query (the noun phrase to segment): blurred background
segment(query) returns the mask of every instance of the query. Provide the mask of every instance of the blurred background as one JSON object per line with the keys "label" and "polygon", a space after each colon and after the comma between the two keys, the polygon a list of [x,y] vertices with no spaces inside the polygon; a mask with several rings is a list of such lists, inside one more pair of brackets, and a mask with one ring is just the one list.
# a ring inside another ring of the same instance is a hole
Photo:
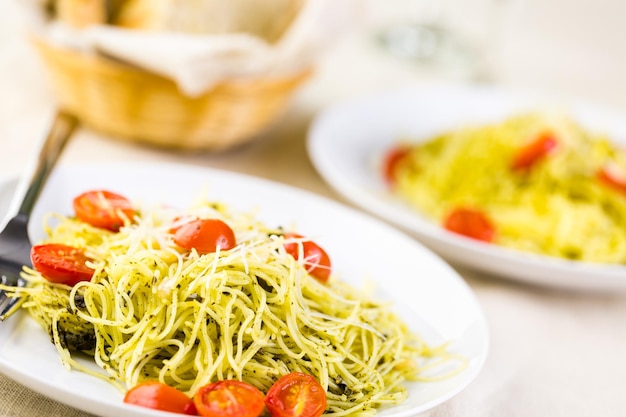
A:
{"label": "blurred background", "polygon": [[[352,96],[390,87],[431,82],[481,82],[542,91],[587,99],[620,108],[626,108],[626,84],[621,81],[626,71],[625,25],[626,3],[618,0],[470,0],[357,0],[353,18],[346,22],[346,31],[330,42],[316,61],[314,74],[297,92],[288,111],[304,118],[311,117],[323,106]],[[0,4],[0,172],[5,175],[18,173],[22,163],[15,155],[20,155],[46,126],[48,120],[45,116],[54,106],[54,98],[41,61],[29,40],[34,22],[19,0],[3,0]],[[434,37],[410,29],[417,24],[443,31]],[[445,51],[434,59],[432,49],[443,46]],[[286,118],[282,118],[275,129],[291,122]],[[90,146],[103,145],[97,139]],[[336,0],[338,5],[347,0]]]}

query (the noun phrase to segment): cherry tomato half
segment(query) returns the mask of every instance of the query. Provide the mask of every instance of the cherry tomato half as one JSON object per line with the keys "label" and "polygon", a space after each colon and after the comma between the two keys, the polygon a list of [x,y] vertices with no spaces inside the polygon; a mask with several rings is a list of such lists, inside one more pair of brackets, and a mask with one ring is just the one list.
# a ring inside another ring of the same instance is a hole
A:
{"label": "cherry tomato half", "polygon": [[[329,257],[325,251],[318,245],[311,241],[303,240],[301,241],[291,241],[284,244],[284,247],[287,253],[291,255],[296,260],[300,261],[300,245],[302,245],[302,252],[305,268],[310,275],[323,282],[327,282],[331,273],[331,262]],[[293,233],[285,233],[284,238],[292,240],[299,239],[303,239],[303,236]]]}
{"label": "cherry tomato half", "polygon": [[201,254],[212,253],[217,251],[218,245],[221,250],[228,250],[236,247],[236,239],[233,230],[224,222],[218,219],[197,219],[173,229],[174,239],[175,243],[185,249],[190,250],[194,248]]}
{"label": "cherry tomato half", "polygon": [[392,184],[396,182],[398,165],[408,156],[411,150],[410,146],[402,145],[398,145],[388,150],[384,157],[383,164],[383,175],[385,180],[388,184]]}
{"label": "cherry tomato half", "polygon": [[487,242],[492,242],[495,235],[495,228],[485,214],[478,210],[467,208],[455,208],[444,220],[444,226],[447,230],[475,239]]}
{"label": "cherry tomato half", "polygon": [[514,156],[510,167],[514,170],[527,170],[541,159],[546,156],[556,148],[558,144],[558,142],[552,133],[547,132],[542,134],[533,141],[518,150]]}
{"label": "cherry tomato half", "polygon": [[43,244],[33,246],[31,250],[31,261],[35,270],[41,273],[41,275],[49,281],[55,283],[62,283],[72,286],[81,281],[88,281],[93,277],[94,270],[88,267],[86,263],[89,259],[81,249],[62,244]]}
{"label": "cherry tomato half", "polygon": [[623,194],[626,195],[626,178],[617,175],[606,168],[602,168],[597,172],[597,177],[602,183]]}
{"label": "cherry tomato half", "polygon": [[157,381],[148,381],[139,384],[129,390],[124,397],[124,402],[147,408],[189,415],[198,415],[193,400],[184,393],[172,387]]}
{"label": "cherry tomato half", "polygon": [[264,394],[251,384],[236,380],[223,380],[203,386],[198,390],[194,396],[194,402],[199,415],[205,417],[258,417],[262,412],[264,408]]}
{"label": "cherry tomato half", "polygon": [[125,218],[133,220],[134,210],[129,200],[123,196],[115,193],[103,190],[95,190],[86,192],[76,197],[73,201],[73,207],[77,217],[81,220],[93,226],[117,232],[124,223]]}
{"label": "cherry tomato half", "polygon": [[293,372],[282,377],[272,385],[265,398],[265,405],[272,417],[320,417],[326,408],[327,403],[326,394],[323,388],[313,376],[298,372]]}

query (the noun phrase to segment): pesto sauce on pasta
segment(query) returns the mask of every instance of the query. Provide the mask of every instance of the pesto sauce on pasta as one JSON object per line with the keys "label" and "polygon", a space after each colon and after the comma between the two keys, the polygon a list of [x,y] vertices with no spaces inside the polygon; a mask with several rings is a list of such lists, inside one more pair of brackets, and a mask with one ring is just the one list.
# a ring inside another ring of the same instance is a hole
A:
{"label": "pesto sauce on pasta", "polygon": [[[405,325],[386,304],[380,303],[333,277],[325,284],[308,275],[303,265],[285,252],[283,229],[270,229],[247,214],[230,213],[222,204],[203,202],[184,212],[163,208],[138,211],[135,220],[114,233],[92,227],[74,218],[56,214],[47,220],[48,243],[62,243],[86,249],[96,273],[90,282],[81,282],[73,287],[49,283],[32,269],[25,274],[30,283],[24,308],[49,332],[64,365],[106,379],[124,390],[146,380],[158,380],[193,395],[199,387],[216,380],[237,379],[251,383],[264,392],[282,375],[295,371],[313,374],[327,391],[327,415],[371,415],[380,405],[400,403],[406,396],[405,380],[429,380],[422,372],[427,367],[453,358],[443,346],[431,348]],[[228,223],[236,233],[238,246],[230,250],[202,255],[183,251],[173,243],[169,231],[173,222],[185,218],[219,218]],[[92,357],[103,372],[95,372],[75,359],[74,351],[82,351]]]}
{"label": "pesto sauce on pasta", "polygon": [[[606,137],[588,131],[568,118],[561,115],[532,113],[520,115],[494,124],[475,126],[465,126],[444,133],[423,143],[412,145],[408,157],[397,167],[395,192],[425,215],[441,224],[454,207],[464,206],[479,209],[493,221],[497,232],[493,243],[519,250],[575,260],[605,263],[626,263],[626,197],[597,179],[599,170],[610,168],[626,173],[626,155],[613,146]],[[529,169],[516,171],[511,168],[511,161],[519,150],[545,132],[549,132],[557,141],[557,147]]]}

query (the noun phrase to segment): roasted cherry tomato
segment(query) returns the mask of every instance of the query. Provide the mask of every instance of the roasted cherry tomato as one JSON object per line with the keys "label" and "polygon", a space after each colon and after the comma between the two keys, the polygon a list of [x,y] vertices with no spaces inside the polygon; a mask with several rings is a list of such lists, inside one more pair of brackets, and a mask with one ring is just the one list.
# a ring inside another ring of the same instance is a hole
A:
{"label": "roasted cherry tomato", "polygon": [[467,208],[455,208],[444,220],[444,227],[448,230],[468,237],[487,242],[493,241],[495,233],[495,228],[485,214],[479,210]]}
{"label": "roasted cherry tomato", "polygon": [[236,380],[225,380],[209,384],[202,387],[198,390],[194,396],[194,402],[199,415],[205,417],[258,417],[262,412],[264,408],[264,394],[251,384]]}
{"label": "roasted cherry tomato", "polygon": [[282,377],[272,385],[265,398],[265,405],[272,417],[320,417],[326,408],[327,403],[326,394],[323,388],[313,376],[298,372],[293,372]]}
{"label": "roasted cherry tomato", "polygon": [[184,393],[172,387],[157,381],[148,381],[139,384],[128,391],[125,396],[124,402],[147,408],[189,415],[198,415],[193,400]]}
{"label": "roasted cherry tomato", "polygon": [[93,277],[94,270],[87,266],[86,263],[89,259],[82,249],[62,244],[43,244],[33,246],[31,250],[31,261],[34,269],[41,273],[41,275],[49,281],[55,283],[62,283],[72,286],[81,281],[88,281]]}
{"label": "roasted cherry tomato", "polygon": [[174,238],[174,242],[178,245],[188,250],[194,248],[201,254],[216,252],[218,246],[223,250],[228,250],[236,247],[236,239],[233,230],[224,222],[218,219],[197,219],[173,229]]}
{"label": "roasted cherry tomato", "polygon": [[76,216],[81,220],[93,226],[117,232],[124,223],[125,218],[132,220],[134,213],[132,205],[128,199],[118,194],[103,190],[95,190],[86,192],[76,197],[73,201],[73,205]]}
{"label": "roasted cherry tomato", "polygon": [[404,145],[400,145],[390,149],[386,154],[383,161],[383,175],[385,180],[388,184],[392,184],[396,182],[398,165],[408,156],[411,150],[409,146]]}
{"label": "roasted cherry tomato", "polygon": [[557,147],[558,142],[552,133],[547,132],[542,134],[533,141],[518,150],[514,156],[510,167],[514,170],[527,170],[540,160],[551,152]]}
{"label": "roasted cherry tomato", "polygon": [[612,172],[606,168],[602,168],[597,172],[597,177],[602,183],[623,194],[626,195],[626,178]]}
{"label": "roasted cherry tomato", "polygon": [[[287,233],[283,236],[291,241],[284,244],[285,251],[297,260],[301,260],[300,246],[302,246],[302,252],[305,268],[310,275],[323,282],[328,281],[331,271],[331,262],[329,257],[325,251],[318,245],[311,241],[305,240],[301,235],[293,233]],[[302,241],[294,241],[292,240],[303,239]]]}

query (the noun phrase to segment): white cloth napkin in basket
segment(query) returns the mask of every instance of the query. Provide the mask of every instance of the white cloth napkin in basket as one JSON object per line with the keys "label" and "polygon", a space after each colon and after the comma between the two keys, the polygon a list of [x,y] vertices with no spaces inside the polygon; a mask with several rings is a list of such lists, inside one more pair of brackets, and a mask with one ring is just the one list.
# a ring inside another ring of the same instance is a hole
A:
{"label": "white cloth napkin in basket", "polygon": [[202,94],[221,81],[235,77],[283,75],[296,72],[312,66],[319,57],[335,43],[336,39],[352,27],[358,15],[357,0],[307,0],[281,39],[272,45],[261,38],[245,33],[215,34],[193,34],[134,30],[113,26],[95,25],[82,29],[71,28],[58,21],[44,26],[41,32],[46,39],[57,44],[82,50],[86,53],[99,53],[113,57],[174,80],[184,94],[194,97]]}

